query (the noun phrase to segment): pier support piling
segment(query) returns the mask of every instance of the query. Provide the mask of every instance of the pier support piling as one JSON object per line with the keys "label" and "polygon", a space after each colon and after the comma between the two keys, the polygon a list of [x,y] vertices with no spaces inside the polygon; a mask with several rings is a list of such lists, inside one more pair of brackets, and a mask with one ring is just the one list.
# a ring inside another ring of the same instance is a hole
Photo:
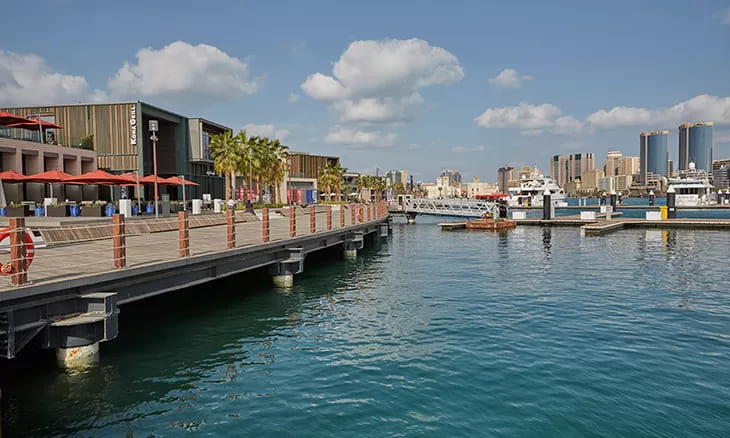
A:
{"label": "pier support piling", "polygon": [[611,193],[610,196],[610,203],[613,212],[617,211],[617,194],[614,189]]}
{"label": "pier support piling", "polygon": [[418,214],[409,212],[407,214],[406,212],[407,219],[407,223],[410,224],[415,224],[416,222],[416,215]]}
{"label": "pier support piling", "polygon": [[364,248],[364,232],[354,232],[346,238],[343,245],[344,247],[343,254],[344,258],[349,259],[356,258],[358,250]]}
{"label": "pier support piling", "polygon": [[294,275],[303,272],[304,268],[304,255],[303,248],[287,248],[288,258],[276,263],[269,268],[270,273],[272,277],[272,283],[277,287],[288,288],[293,286],[293,279]]}
{"label": "pier support piling", "polygon": [[554,209],[552,201],[550,192],[546,189],[543,195],[543,220],[549,220],[553,218],[553,209]]}
{"label": "pier support piling", "polygon": [[96,342],[89,345],[66,348],[62,347],[58,347],[56,350],[56,360],[59,367],[68,369],[88,367],[99,362],[99,342]]}
{"label": "pier support piling", "polygon": [[649,193],[649,206],[654,206],[655,204],[655,195],[652,189]]}

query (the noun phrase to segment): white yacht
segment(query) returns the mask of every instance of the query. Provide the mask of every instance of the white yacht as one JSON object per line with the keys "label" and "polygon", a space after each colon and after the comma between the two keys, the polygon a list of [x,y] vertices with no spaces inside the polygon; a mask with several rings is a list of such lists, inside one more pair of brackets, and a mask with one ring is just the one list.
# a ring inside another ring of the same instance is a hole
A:
{"label": "white yacht", "polygon": [[717,203],[717,196],[712,190],[713,187],[705,171],[696,169],[694,162],[689,162],[689,169],[680,171],[677,177],[669,178],[668,183],[668,190],[673,189],[675,193],[675,198],[676,206],[689,207],[699,207]]}
{"label": "white yacht", "polygon": [[567,206],[566,195],[563,189],[558,186],[553,180],[545,176],[535,168],[529,177],[524,176],[520,181],[518,187],[509,188],[510,196],[507,203],[511,206],[543,206],[543,195],[546,189],[551,193],[551,199],[556,206]]}

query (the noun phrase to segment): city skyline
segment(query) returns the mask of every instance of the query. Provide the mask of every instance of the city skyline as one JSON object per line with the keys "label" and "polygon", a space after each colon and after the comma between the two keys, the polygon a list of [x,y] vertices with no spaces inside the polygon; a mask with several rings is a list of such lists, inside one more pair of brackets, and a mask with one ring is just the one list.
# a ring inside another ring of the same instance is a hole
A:
{"label": "city skyline", "polygon": [[[375,173],[375,169],[409,169],[415,180],[430,181],[444,168],[460,169],[465,181],[474,176],[493,181],[498,166],[537,165],[546,171],[551,156],[590,152],[600,158],[613,149],[637,156],[636,137],[642,131],[669,130],[669,159],[679,163],[677,128],[681,123],[714,122],[714,158],[730,158],[730,85],[725,77],[730,65],[730,24],[726,23],[727,1],[696,4],[664,2],[658,7],[631,4],[633,15],[621,4],[587,6],[578,2],[561,10],[536,2],[529,6],[464,4],[460,10],[434,3],[420,5],[419,20],[410,20],[411,6],[375,2],[365,6],[323,2],[312,5],[293,3],[242,6],[219,3],[203,10],[185,2],[144,4],[132,2],[121,5],[63,1],[50,8],[26,8],[16,4],[7,5],[3,26],[7,35],[0,49],[0,76],[6,80],[0,91],[0,107],[124,100],[132,96],[178,112],[217,121],[231,127],[281,139],[295,150],[338,156],[354,171]],[[37,29],[36,38],[28,38],[22,27],[29,22],[86,22],[82,31],[61,25]],[[655,34],[639,24],[651,12],[655,25],[682,31]],[[367,13],[388,7],[389,15],[373,22]],[[171,6],[179,12],[174,23],[161,18]],[[240,16],[256,17],[248,26],[240,26]],[[531,23],[526,29],[514,27],[513,22]],[[682,68],[701,61],[703,69]],[[687,54],[679,62],[676,52]],[[641,63],[641,72],[630,68]]]}

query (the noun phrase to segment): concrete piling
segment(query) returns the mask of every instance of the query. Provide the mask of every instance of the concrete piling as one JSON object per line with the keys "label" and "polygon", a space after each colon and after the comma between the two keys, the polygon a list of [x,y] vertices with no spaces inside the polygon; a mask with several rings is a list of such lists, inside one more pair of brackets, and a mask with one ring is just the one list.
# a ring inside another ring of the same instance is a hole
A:
{"label": "concrete piling", "polygon": [[86,346],[68,347],[70,348],[58,347],[56,350],[56,360],[59,367],[67,369],[82,368],[96,364],[99,360],[99,342],[95,342]]}
{"label": "concrete piling", "polygon": [[649,204],[650,206],[654,206],[655,204],[655,194],[652,189],[649,193]]}
{"label": "concrete piling", "polygon": [[546,189],[543,194],[543,220],[549,220],[553,218],[553,208],[551,195],[550,190]]}
{"label": "concrete piling", "polygon": [[614,189],[613,191],[612,189],[610,196],[610,204],[612,208],[612,212],[613,210],[615,213],[617,206],[617,194]]}

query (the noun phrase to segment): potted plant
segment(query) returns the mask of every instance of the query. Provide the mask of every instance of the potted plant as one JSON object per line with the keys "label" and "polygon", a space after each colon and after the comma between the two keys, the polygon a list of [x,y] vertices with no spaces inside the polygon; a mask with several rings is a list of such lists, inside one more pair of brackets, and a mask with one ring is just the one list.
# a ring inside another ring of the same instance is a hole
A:
{"label": "potted plant", "polygon": [[52,217],[64,217],[69,216],[69,206],[65,203],[55,203],[47,206],[47,216]]}
{"label": "potted plant", "polygon": [[29,209],[28,205],[12,202],[6,207],[6,215],[9,217],[24,217],[29,216]]}
{"label": "potted plant", "polygon": [[81,217],[103,217],[104,213],[104,208],[106,204],[99,202],[94,202],[90,204],[82,205],[81,212]]}

